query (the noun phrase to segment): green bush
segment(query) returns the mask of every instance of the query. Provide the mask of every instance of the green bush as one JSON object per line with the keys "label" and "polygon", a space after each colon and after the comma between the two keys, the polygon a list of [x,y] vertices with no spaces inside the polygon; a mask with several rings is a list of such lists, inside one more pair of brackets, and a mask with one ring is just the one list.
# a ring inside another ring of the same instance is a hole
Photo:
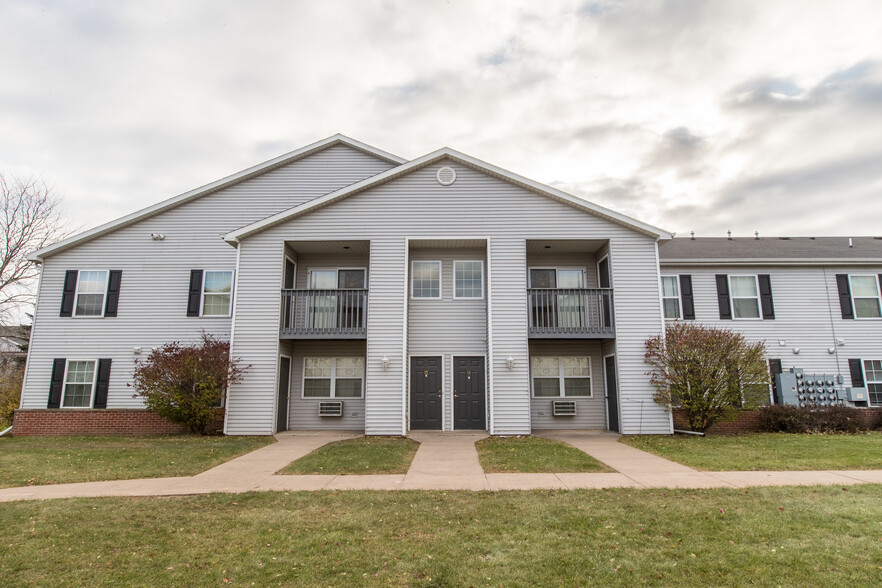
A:
{"label": "green bush", "polygon": [[0,357],[0,430],[4,429],[12,424],[13,412],[19,407],[23,382],[24,372],[24,362],[9,359],[4,357]]}
{"label": "green bush", "polygon": [[771,405],[759,409],[759,426],[761,430],[768,432],[823,434],[830,433],[858,433],[868,429],[864,424],[861,409],[840,406],[824,407],[803,407],[788,405]]}

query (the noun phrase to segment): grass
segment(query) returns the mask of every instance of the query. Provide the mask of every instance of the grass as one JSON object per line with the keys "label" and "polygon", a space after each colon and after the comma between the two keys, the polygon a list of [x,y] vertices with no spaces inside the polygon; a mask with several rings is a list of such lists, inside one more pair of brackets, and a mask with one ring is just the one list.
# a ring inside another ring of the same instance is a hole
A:
{"label": "grass", "polygon": [[66,437],[0,437],[0,487],[9,487],[76,482],[181,476],[193,475],[272,442],[270,437],[181,436],[127,437],[110,436]]}
{"label": "grass", "polygon": [[486,493],[458,492],[382,492],[256,493],[165,498],[106,498],[23,502],[0,504],[0,526],[4,531],[0,555],[0,583],[9,586],[194,586],[217,585],[287,586],[523,586],[532,585],[691,586],[720,585],[859,586],[882,585],[882,484],[865,486],[690,490],[541,491]]}
{"label": "grass", "polygon": [[519,437],[490,437],[476,443],[480,461],[485,473],[560,473],[583,472],[609,472],[614,471],[581,451],[565,443],[538,437],[523,436]]}
{"label": "grass", "polygon": [[813,435],[770,433],[762,433],[734,436],[711,436],[703,437],[682,435],[668,436],[644,436],[622,437],[621,441],[633,447],[650,452],[697,469],[711,471],[780,470],[819,470],[882,469],[882,433],[873,432],[857,435]]}
{"label": "grass", "polygon": [[295,475],[313,474],[402,474],[407,472],[419,445],[413,440],[401,437],[375,437],[371,436],[340,441],[328,444],[293,462],[278,473]]}

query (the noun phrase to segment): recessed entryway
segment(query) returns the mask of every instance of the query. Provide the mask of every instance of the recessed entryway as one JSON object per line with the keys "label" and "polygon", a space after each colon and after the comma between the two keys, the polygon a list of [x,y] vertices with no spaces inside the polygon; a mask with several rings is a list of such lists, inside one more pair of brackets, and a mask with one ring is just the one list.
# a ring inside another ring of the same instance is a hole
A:
{"label": "recessed entryway", "polygon": [[443,398],[442,379],[442,357],[411,357],[410,398],[410,428],[416,430],[440,430],[442,426],[442,402]]}
{"label": "recessed entryway", "polygon": [[485,358],[481,356],[471,357],[453,357],[453,395],[454,429],[459,430],[465,429],[478,430],[486,430]]}

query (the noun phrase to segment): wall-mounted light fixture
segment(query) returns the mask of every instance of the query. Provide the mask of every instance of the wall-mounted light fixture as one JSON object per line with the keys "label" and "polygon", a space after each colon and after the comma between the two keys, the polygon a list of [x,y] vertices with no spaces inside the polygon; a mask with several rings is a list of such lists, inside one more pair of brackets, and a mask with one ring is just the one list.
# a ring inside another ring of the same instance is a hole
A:
{"label": "wall-mounted light fixture", "polygon": [[381,361],[382,361],[382,366],[384,371],[388,371],[389,367],[390,360],[389,359],[385,354],[384,356]]}
{"label": "wall-mounted light fixture", "polygon": [[778,342],[779,346],[786,346],[786,340],[784,339],[779,339]]}
{"label": "wall-mounted light fixture", "polygon": [[150,237],[151,236],[152,240],[157,241],[162,241],[166,238],[164,234],[156,233],[151,233]]}
{"label": "wall-mounted light fixture", "polygon": [[836,347],[829,347],[827,350],[830,355],[835,354],[836,349],[834,348]]}
{"label": "wall-mounted light fixture", "polygon": [[800,352],[800,348],[798,347],[794,347],[792,350],[793,354],[794,354],[798,355]]}
{"label": "wall-mounted light fixture", "polygon": [[138,346],[133,348],[133,354],[136,355],[140,355],[142,352],[142,347]]}
{"label": "wall-mounted light fixture", "polygon": [[514,367],[514,360],[512,356],[510,354],[505,361],[506,361],[507,368],[512,371]]}
{"label": "wall-mounted light fixture", "polygon": [[836,345],[839,346],[843,346],[846,344],[845,340],[841,338],[837,338],[836,341]]}

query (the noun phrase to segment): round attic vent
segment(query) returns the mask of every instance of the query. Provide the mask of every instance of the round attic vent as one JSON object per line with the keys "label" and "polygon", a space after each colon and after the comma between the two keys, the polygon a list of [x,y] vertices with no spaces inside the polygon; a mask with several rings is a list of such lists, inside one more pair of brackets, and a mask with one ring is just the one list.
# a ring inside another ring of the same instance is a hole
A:
{"label": "round attic vent", "polygon": [[448,186],[454,183],[456,179],[456,172],[450,167],[446,166],[439,169],[436,174],[436,178],[439,184],[446,186]]}

